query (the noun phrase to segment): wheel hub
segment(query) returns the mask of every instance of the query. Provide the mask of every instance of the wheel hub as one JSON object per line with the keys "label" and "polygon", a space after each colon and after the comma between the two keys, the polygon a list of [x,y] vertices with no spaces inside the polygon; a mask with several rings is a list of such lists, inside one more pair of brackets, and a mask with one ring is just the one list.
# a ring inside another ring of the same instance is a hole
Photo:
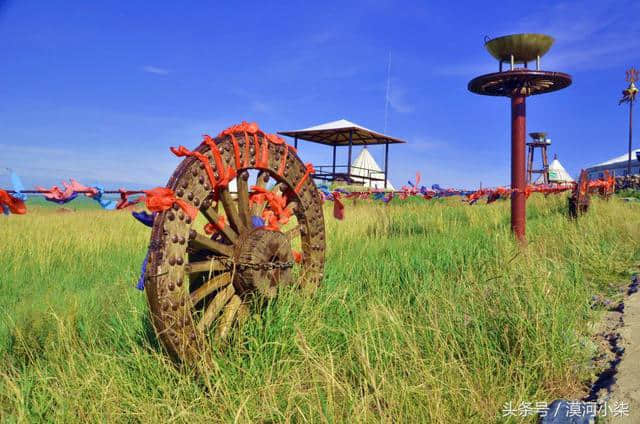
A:
{"label": "wheel hub", "polygon": [[235,270],[233,284],[240,295],[246,295],[256,292],[268,299],[275,297],[279,286],[290,284],[292,280],[293,257],[289,240],[282,232],[267,230],[263,228],[256,228],[240,236],[234,254]]}

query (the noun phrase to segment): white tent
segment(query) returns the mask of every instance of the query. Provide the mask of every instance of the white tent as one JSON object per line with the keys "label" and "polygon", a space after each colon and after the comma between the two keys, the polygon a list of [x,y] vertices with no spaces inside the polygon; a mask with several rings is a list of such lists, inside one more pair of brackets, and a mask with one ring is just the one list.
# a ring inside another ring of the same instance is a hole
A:
{"label": "white tent", "polygon": [[[379,166],[366,147],[364,147],[351,166],[350,173],[354,181],[361,183],[366,187],[384,189],[384,173]],[[387,183],[386,190],[396,190],[387,179]],[[368,178],[378,178],[380,181],[371,180]],[[364,177],[359,179],[357,176]]]}
{"label": "white tent", "polygon": [[[565,183],[574,182],[574,180],[569,174],[557,158],[555,156],[553,160],[549,166],[549,183]],[[540,174],[540,177],[536,180],[534,184],[544,184],[544,176]]]}

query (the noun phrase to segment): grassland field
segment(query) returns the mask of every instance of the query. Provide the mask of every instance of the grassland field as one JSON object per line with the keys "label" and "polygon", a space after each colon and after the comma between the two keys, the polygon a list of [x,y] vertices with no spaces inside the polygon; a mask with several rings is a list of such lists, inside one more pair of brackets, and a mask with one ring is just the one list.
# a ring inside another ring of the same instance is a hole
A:
{"label": "grassland field", "polygon": [[566,218],[566,194],[546,197],[534,194],[527,203],[528,247],[520,249],[509,232],[509,202],[469,206],[458,199],[393,201],[389,204],[347,201],[344,221],[334,221],[326,204],[327,253],[324,284],[310,297],[288,288],[235,333],[228,347],[215,355],[209,375],[197,377],[172,363],[163,352],[150,325],[145,295],[134,288],[151,232],[125,212],[103,211],[83,200],[69,204],[74,213],[60,213],[43,202],[28,201],[29,213],[23,216],[0,216],[0,422],[156,422],[327,422],[463,423],[528,422],[520,418],[509,421],[500,414],[505,402],[540,401],[579,396],[593,373],[590,360],[596,351],[589,335],[603,311],[591,308],[592,295],[615,296],[640,263],[640,204],[594,199],[589,213],[575,222]]}

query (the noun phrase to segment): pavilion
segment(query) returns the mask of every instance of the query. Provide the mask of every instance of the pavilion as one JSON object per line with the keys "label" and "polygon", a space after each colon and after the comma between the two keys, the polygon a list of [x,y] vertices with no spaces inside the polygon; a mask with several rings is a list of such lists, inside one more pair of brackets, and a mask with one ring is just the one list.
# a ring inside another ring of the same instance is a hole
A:
{"label": "pavilion", "polygon": [[[298,139],[327,145],[333,147],[332,165],[320,166],[315,166],[316,172],[314,178],[319,180],[330,181],[342,180],[348,183],[362,183],[363,180],[384,182],[384,187],[387,188],[388,172],[388,156],[389,144],[407,143],[405,141],[374,131],[344,119],[335,121],[299,130],[277,132],[280,134],[294,138],[294,146],[298,148]],[[379,171],[366,169],[356,170],[352,165],[352,150],[353,146],[381,145],[385,144],[384,173],[384,178],[379,177]],[[338,146],[348,147],[348,165],[336,165],[336,150]]]}

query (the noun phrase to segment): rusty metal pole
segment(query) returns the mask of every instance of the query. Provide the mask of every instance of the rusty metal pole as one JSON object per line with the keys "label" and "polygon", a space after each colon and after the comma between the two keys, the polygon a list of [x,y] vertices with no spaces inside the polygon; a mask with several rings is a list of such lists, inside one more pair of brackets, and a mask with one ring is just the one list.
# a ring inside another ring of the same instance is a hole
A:
{"label": "rusty metal pole", "polygon": [[[526,132],[526,97],[564,89],[573,82],[570,76],[561,72],[544,71],[540,69],[540,57],[546,53],[554,42],[552,37],[542,34],[514,34],[491,39],[485,39],[485,46],[490,54],[499,61],[500,71],[479,76],[468,82],[468,90],[477,94],[495,96],[506,96],[511,98],[512,130],[511,186],[514,190],[511,197],[511,221],[512,231],[518,240],[525,242],[526,212],[525,206],[526,172],[525,166]],[[525,63],[536,60],[536,69],[515,68],[515,63]],[[509,70],[503,72],[501,64],[507,60],[510,64]]]}
{"label": "rusty metal pole", "polygon": [[511,188],[515,190],[511,196],[511,225],[513,233],[519,241],[525,241],[526,213],[526,201],[524,191],[526,187],[525,157],[526,115],[526,103],[525,96],[519,95],[511,97],[511,114],[512,118],[511,135],[512,146],[511,147]]}
{"label": "rusty metal pole", "polygon": [[632,128],[633,104],[633,100],[629,102],[629,129],[628,152],[628,163],[627,167],[628,173],[628,178],[631,179],[632,174],[631,170],[632,142]]}

